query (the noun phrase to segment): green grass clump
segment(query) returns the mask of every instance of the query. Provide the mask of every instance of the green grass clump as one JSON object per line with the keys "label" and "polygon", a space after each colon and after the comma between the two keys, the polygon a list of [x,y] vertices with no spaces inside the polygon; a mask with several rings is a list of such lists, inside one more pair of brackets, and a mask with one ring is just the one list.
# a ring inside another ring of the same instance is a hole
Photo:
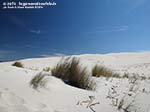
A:
{"label": "green grass clump", "polygon": [[23,64],[20,62],[15,62],[11,65],[14,66],[18,67],[23,68]]}
{"label": "green grass clump", "polygon": [[45,67],[47,68],[43,68],[43,71],[48,72],[52,69],[49,67]]}
{"label": "green grass clump", "polygon": [[67,58],[65,59],[60,61],[56,66],[56,67],[53,68],[51,72],[52,72],[52,75],[58,78],[60,78],[65,82],[66,82],[70,85],[76,87],[84,89],[92,90],[94,89],[96,85],[93,81],[94,80],[91,80],[90,76],[89,76],[85,67],[81,67],[80,65],[80,61],[76,58]]}
{"label": "green grass clump", "polygon": [[47,81],[43,78],[47,75],[41,73],[43,72],[40,72],[40,73],[39,73],[33,77],[31,81],[30,80],[30,85],[35,89],[37,89],[39,87],[44,87]]}
{"label": "green grass clump", "polygon": [[129,78],[129,73],[124,73],[122,77],[123,78]]}
{"label": "green grass clump", "polygon": [[104,66],[99,65],[95,65],[92,69],[92,76],[97,77],[108,77],[121,78],[120,74],[116,73],[115,73],[111,70],[107,68]]}
{"label": "green grass clump", "polygon": [[101,76],[106,77],[112,77],[113,76],[113,72],[109,69],[103,66],[99,65],[95,65],[92,70],[92,76],[99,77]]}

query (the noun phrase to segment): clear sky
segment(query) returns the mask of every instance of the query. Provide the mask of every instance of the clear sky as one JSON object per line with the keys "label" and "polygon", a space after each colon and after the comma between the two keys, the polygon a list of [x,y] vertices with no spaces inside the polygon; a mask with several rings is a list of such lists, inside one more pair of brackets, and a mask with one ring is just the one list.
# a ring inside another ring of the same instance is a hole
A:
{"label": "clear sky", "polygon": [[[102,53],[123,52],[146,51],[150,51],[150,0],[53,0],[58,5],[42,9],[6,9],[2,9],[2,5],[3,1],[14,1],[12,0],[0,0],[1,7],[0,12],[0,60],[11,60],[30,57],[35,57],[52,55],[71,54],[96,53]],[[51,0],[41,0],[42,1],[53,1]],[[35,2],[40,0],[30,0]],[[19,0],[23,2],[25,0]]]}

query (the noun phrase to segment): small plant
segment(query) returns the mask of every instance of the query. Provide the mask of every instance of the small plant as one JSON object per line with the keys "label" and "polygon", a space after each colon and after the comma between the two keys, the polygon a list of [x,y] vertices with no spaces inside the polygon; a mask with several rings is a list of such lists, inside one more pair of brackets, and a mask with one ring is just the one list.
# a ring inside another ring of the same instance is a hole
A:
{"label": "small plant", "polygon": [[116,90],[116,86],[113,86],[109,89],[107,97],[105,97],[111,99],[112,103],[113,106],[117,106],[118,104],[118,97],[119,95]]}
{"label": "small plant", "polygon": [[92,70],[92,76],[98,77],[102,76],[107,77],[111,77],[113,75],[112,71],[107,68],[103,66],[97,65],[95,65]]}
{"label": "small plant", "polygon": [[112,77],[117,78],[122,78],[119,73],[113,73]]}
{"label": "small plant", "polygon": [[[137,112],[137,108],[135,106],[135,98],[131,100],[128,104],[125,104],[125,97],[122,99],[121,99],[118,105],[118,109],[119,111],[124,112]],[[121,110],[122,110],[123,111],[121,111]]]}
{"label": "small plant", "polygon": [[42,73],[41,71],[40,73],[39,73],[33,77],[31,81],[30,80],[30,85],[35,89],[37,89],[39,87],[44,87],[47,81],[46,79],[45,81],[44,77],[47,75],[43,74]]}
{"label": "small plant", "polygon": [[125,78],[129,78],[129,74],[127,73],[123,73],[125,74],[121,77]]}
{"label": "small plant", "polygon": [[124,99],[125,98],[121,99],[118,105],[118,110],[121,110],[123,107],[124,103]]}
{"label": "small plant", "polygon": [[94,104],[95,96],[89,96],[89,99],[87,100],[82,101],[78,101],[77,105],[81,105],[82,107],[83,104],[87,104],[86,108],[92,109],[90,110],[93,112],[97,112],[93,109],[93,105],[94,106],[98,104],[100,104],[100,102],[95,102]]}
{"label": "small plant", "polygon": [[92,90],[95,89],[96,84],[93,81],[87,73],[87,71],[85,67],[81,67],[80,64],[79,60],[76,58],[67,58],[65,59],[60,61],[51,71],[53,76],[58,77],[56,78],[61,78],[63,81],[72,86],[84,89]]}
{"label": "small plant", "polygon": [[43,71],[48,72],[52,69],[49,67],[45,67],[47,68],[43,68]]}
{"label": "small plant", "polygon": [[61,78],[63,80],[67,80],[68,78],[67,74],[68,76],[68,71],[70,64],[69,60],[68,62],[69,58],[67,58],[63,60],[63,58],[54,68],[53,67],[51,71],[53,76],[58,77],[56,78]]}
{"label": "small plant", "polygon": [[18,67],[23,68],[23,64],[20,62],[15,62],[11,65],[14,66]]}
{"label": "small plant", "polygon": [[139,90],[139,83],[138,85],[140,78],[141,77],[137,74],[135,75],[134,73],[134,76],[130,77],[129,78],[129,84],[130,86],[127,92],[125,92],[125,94],[122,98],[118,103],[118,110],[121,112],[137,112],[138,108],[136,105],[135,100]]}
{"label": "small plant", "polygon": [[129,77],[129,83],[134,85],[140,78],[141,77],[137,74],[135,75],[134,75],[131,77]]}
{"label": "small plant", "polygon": [[108,77],[121,78],[120,75],[121,74],[115,73],[111,70],[103,66],[99,65],[95,65],[92,70],[92,76],[97,77],[102,77],[100,76],[104,77]]}
{"label": "small plant", "polygon": [[141,75],[141,80],[146,80],[147,78],[148,77],[142,76]]}

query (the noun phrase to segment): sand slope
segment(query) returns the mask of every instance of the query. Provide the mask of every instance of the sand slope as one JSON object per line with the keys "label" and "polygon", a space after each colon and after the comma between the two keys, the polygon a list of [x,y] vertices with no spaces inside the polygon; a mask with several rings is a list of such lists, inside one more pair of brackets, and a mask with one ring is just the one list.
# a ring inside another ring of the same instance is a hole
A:
{"label": "sand slope", "polygon": [[[30,87],[29,83],[33,76],[34,76],[44,68],[47,67],[52,67],[57,64],[57,62],[62,58],[58,57],[50,57],[46,58],[38,58],[19,60],[24,64],[25,68],[18,68],[10,65],[14,62],[0,63],[0,112],[92,112],[92,109],[86,108],[87,104],[86,103],[82,105],[78,105],[78,103],[89,99],[89,96],[95,96],[93,103],[97,102],[101,103],[94,106],[93,105],[93,109],[97,112],[103,111],[104,112],[116,112],[123,111],[117,109],[119,102],[124,98],[126,99],[124,103],[124,109],[130,104],[135,105],[130,107],[131,112],[150,112],[150,101],[147,99],[150,99],[150,80],[146,79],[147,80],[138,80],[135,85],[132,92],[129,90],[132,85],[128,79],[118,79],[108,78],[110,79],[102,78],[94,78],[98,85],[96,91],[93,92],[80,89],[64,84],[61,80],[56,78],[52,76],[46,77],[48,82],[45,88],[39,88],[37,91]],[[149,77],[150,75],[150,52],[144,52],[142,53],[120,53],[100,55],[101,54],[94,54],[76,55],[76,57],[80,58],[82,66],[87,66],[89,71],[96,64],[100,64],[106,66],[115,71],[123,73],[125,72],[132,73],[138,73],[139,75]],[[118,103],[115,107],[110,96],[113,96],[118,99]]]}

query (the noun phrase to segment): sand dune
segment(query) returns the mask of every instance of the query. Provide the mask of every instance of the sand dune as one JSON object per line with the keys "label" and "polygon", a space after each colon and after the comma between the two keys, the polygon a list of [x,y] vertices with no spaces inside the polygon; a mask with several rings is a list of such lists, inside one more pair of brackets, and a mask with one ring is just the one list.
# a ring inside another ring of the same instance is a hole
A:
{"label": "sand dune", "polygon": [[[137,81],[133,88],[136,91],[129,91],[132,85],[129,81],[129,79],[124,79],[108,78],[110,79],[102,78],[93,78],[97,83],[96,91],[89,91],[81,89],[76,88],[68,85],[64,83],[59,79],[52,76],[47,77],[48,82],[45,88],[39,88],[38,91],[33,89],[29,84],[29,83],[33,76],[34,76],[44,68],[48,67],[52,68],[62,57],[47,57],[45,58],[35,58],[29,59],[19,60],[24,66],[24,68],[13,67],[15,66],[10,65],[15,62],[4,62],[0,63],[0,112],[91,112],[93,111],[85,106],[88,104],[78,105],[76,103],[89,99],[89,96],[94,96],[95,98],[94,102],[101,102],[93,107],[96,112],[101,112],[99,111],[108,112],[115,112],[119,111],[124,112],[123,110],[118,110],[117,108],[119,103],[115,107],[112,100],[109,96],[113,96],[119,101],[123,98],[125,98],[124,107],[125,108],[130,104],[135,105],[130,107],[131,112],[150,112],[150,101],[147,99],[150,99],[150,79],[141,80]],[[83,66],[87,66],[88,70],[90,71],[92,67],[96,64],[103,65],[111,69],[116,72],[122,73],[126,72],[127,73],[133,73],[138,74],[142,76],[149,77],[150,75],[150,52],[144,52],[140,53],[122,53],[100,54],[95,54],[73,55],[79,58]]]}

